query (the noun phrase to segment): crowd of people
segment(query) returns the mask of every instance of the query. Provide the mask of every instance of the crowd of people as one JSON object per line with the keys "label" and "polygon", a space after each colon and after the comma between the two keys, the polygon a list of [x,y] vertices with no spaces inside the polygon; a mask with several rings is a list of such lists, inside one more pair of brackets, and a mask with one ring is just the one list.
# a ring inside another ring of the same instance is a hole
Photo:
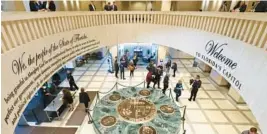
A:
{"label": "crowd of people", "polygon": [[[104,7],[104,11],[117,11],[118,9],[118,8],[115,2],[113,2],[112,6],[110,2],[108,2]],[[93,1],[90,1],[89,5],[88,8],[89,6],[89,11],[96,11],[96,7]]]}
{"label": "crowd of people", "polygon": [[[157,67],[156,65],[152,60],[146,68],[148,71],[146,78],[147,88],[150,88],[150,83],[152,82],[154,83],[153,87],[154,89],[157,84],[159,90],[160,88],[161,90],[160,83],[162,76],[163,78],[163,86],[162,93],[165,94],[167,89],[169,88],[170,70],[171,68],[173,71],[173,77],[176,77],[176,75],[175,75],[178,68],[176,62],[171,63],[173,62],[170,60],[168,60],[166,64],[164,66],[161,64],[160,63]],[[189,82],[192,87],[191,88],[191,95],[189,99],[187,100],[191,101],[193,98],[193,101],[195,101],[197,94],[198,90],[201,86],[202,83],[198,74],[195,79],[191,79],[190,82]],[[177,84],[176,85],[173,90],[176,95],[176,101],[178,102],[183,90],[184,90],[182,83],[182,80],[178,80]],[[163,77],[164,72],[165,70],[165,76]]]}
{"label": "crowd of people", "polygon": [[[232,7],[234,8],[230,10],[229,11],[227,7],[229,6],[227,2],[228,1],[224,1],[221,6],[219,10],[219,11],[224,12],[229,12],[227,11],[234,12],[245,12],[247,11],[247,7],[248,7],[246,2],[244,1],[238,1],[234,7]],[[256,1],[252,3],[252,7],[251,10],[248,11],[255,12],[267,12],[267,1],[260,0],[262,1]]]}
{"label": "crowd of people", "polygon": [[29,4],[30,10],[31,11],[36,11],[34,12],[41,11],[56,11],[56,6],[53,0],[42,1],[34,0],[30,0]]}
{"label": "crowd of people", "polygon": [[[30,0],[29,4],[30,8],[30,11],[56,11],[56,6],[53,0],[42,1],[38,0]],[[227,8],[230,6],[227,1],[222,2],[220,9],[219,10],[219,11],[224,12],[229,12],[227,11],[234,12],[246,12],[247,10],[248,5],[247,4],[245,1],[238,1],[236,5],[231,9]],[[267,12],[267,1],[261,0],[260,1],[256,1],[252,3],[252,8],[248,11],[255,12]],[[115,1],[111,5],[111,2],[109,2],[104,6],[103,10],[106,11],[118,11],[118,8]],[[88,6],[89,11],[96,11],[96,7],[94,3],[94,1],[90,1],[89,5]],[[150,8],[149,6],[149,11],[152,11],[152,7]],[[151,2],[147,5],[152,5]],[[202,11],[202,9],[201,9],[198,11]]]}

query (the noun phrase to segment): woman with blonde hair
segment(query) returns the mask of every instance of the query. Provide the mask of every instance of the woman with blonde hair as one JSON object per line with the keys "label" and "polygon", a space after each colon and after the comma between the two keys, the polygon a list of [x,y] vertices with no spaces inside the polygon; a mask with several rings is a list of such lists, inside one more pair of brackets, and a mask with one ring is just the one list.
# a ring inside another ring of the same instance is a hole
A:
{"label": "woman with blonde hair", "polygon": [[185,90],[183,89],[182,80],[178,80],[178,82],[175,87],[174,91],[176,95],[176,100],[178,103],[179,100],[180,95],[181,97],[182,90]]}
{"label": "woman with blonde hair", "polygon": [[67,89],[63,89],[62,93],[63,91],[63,102],[65,106],[66,104],[69,108],[69,111],[73,111],[74,109],[73,103],[73,99],[71,94],[69,90]]}

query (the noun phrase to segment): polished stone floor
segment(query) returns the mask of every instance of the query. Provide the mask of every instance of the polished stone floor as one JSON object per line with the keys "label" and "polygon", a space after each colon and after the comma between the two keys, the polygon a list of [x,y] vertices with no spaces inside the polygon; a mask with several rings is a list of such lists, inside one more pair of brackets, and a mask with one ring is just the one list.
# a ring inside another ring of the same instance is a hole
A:
{"label": "polished stone floor", "polygon": [[[182,93],[178,105],[181,106],[187,105],[186,115],[185,113],[186,120],[185,125],[186,130],[186,134],[240,134],[244,130],[248,129],[253,126],[258,127],[257,122],[249,109],[246,105],[238,105],[233,102],[227,95],[228,89],[223,88],[216,86],[208,76],[208,74],[202,72],[200,69],[192,67],[193,60],[179,59],[172,59],[178,63],[178,73],[175,78],[171,77],[170,84],[170,88],[174,89],[173,88],[178,80],[182,79],[185,89]],[[79,87],[84,87],[88,91],[100,91],[104,92],[107,91],[114,86],[115,83],[118,82],[124,85],[136,85],[144,81],[145,77],[147,73],[145,66],[138,66],[134,74],[134,78],[129,78],[129,73],[126,69],[126,80],[116,79],[113,74],[109,74],[107,71],[109,66],[105,60],[100,60],[98,61],[91,61],[87,64],[81,67],[75,68],[73,75]],[[189,102],[188,98],[190,94],[189,87],[189,79],[198,74],[200,75],[203,83],[198,93],[197,98],[195,102]],[[88,119],[85,117],[84,123],[80,126],[76,126],[79,128],[77,133],[82,134],[91,133],[89,134],[94,134],[93,126],[91,124],[87,124]],[[71,113],[66,113],[66,114],[61,121],[54,121],[51,123],[40,124],[46,126],[54,125],[55,126],[65,126],[65,122],[69,119]],[[65,86],[68,87],[68,83],[66,80],[60,85],[63,87]],[[144,87],[141,83],[140,87]],[[118,86],[119,89],[123,86]],[[173,96],[175,94],[172,92]],[[167,90],[167,94],[169,93]],[[161,85],[162,88],[162,82]]]}

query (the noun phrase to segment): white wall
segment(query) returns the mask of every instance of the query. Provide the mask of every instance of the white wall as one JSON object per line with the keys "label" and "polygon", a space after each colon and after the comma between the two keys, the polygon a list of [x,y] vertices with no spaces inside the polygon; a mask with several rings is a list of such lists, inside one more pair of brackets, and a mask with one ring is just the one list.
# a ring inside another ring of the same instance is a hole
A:
{"label": "white wall", "polygon": [[134,11],[146,11],[146,2],[144,1],[131,1],[131,10]]}
{"label": "white wall", "polygon": [[4,11],[15,11],[15,5],[14,1],[1,1],[2,6],[1,4],[1,10]]}
{"label": "white wall", "polygon": [[[98,42],[98,48],[103,47],[102,43],[110,46],[127,42],[143,42],[160,44],[178,49],[194,56],[199,56],[200,59],[211,66],[220,74],[225,77],[226,77],[226,72],[230,72],[241,84],[235,86],[236,82],[232,82],[230,78],[226,78],[243,97],[246,102],[251,109],[257,120],[263,133],[267,133],[267,107],[265,99],[267,95],[266,86],[267,88],[267,56],[265,51],[240,41],[215,34],[187,28],[175,27],[163,25],[141,24],[117,24],[119,25],[99,26],[81,29],[76,30],[45,37],[41,39],[35,40],[25,45],[20,46],[6,53],[1,55],[2,61],[6,66],[2,66],[2,98],[10,97],[10,102],[2,101],[2,132],[8,134],[14,133],[13,132],[18,120],[15,120],[12,126],[12,120],[17,118],[16,116],[20,116],[26,105],[37,90],[42,84],[45,81],[64,64],[78,55],[82,55],[95,49],[90,47],[84,52],[79,51],[83,46],[72,48],[78,44],[86,42],[85,46],[89,46],[93,43]],[[84,34],[88,37],[80,41],[75,42],[54,51],[53,50],[51,55],[46,55],[43,61],[39,59],[37,64],[32,64],[30,67],[27,62],[30,55],[33,57],[36,53],[40,54],[45,46],[49,50],[51,43],[58,43],[60,39],[71,40],[74,34]],[[232,69],[217,59],[212,56],[208,55],[206,49],[213,44],[206,44],[213,39],[215,44],[228,44],[221,47],[223,49],[222,54],[237,63],[237,67]],[[29,72],[33,70],[47,60],[61,52],[64,52],[70,48],[74,49],[56,58],[51,59],[48,63],[25,81],[17,90],[15,87],[23,77],[25,79]],[[13,60],[18,60],[21,58],[26,67],[22,73],[18,75],[14,74],[12,70],[12,61],[14,69],[15,68]],[[213,66],[213,63],[209,63],[202,59],[202,55],[212,60],[218,66]],[[21,93],[21,100],[12,108],[16,101],[16,99]],[[5,123],[5,117],[7,117],[8,109],[9,109],[10,117],[9,115],[8,124]],[[39,73],[41,74],[39,78],[35,80]],[[43,68],[50,67],[47,71]],[[89,40],[94,40],[93,42],[87,42]],[[23,57],[22,58],[23,52],[26,52]],[[66,54],[66,58],[62,57]],[[29,83],[29,87],[25,88]],[[15,112],[19,114],[15,116]],[[8,94],[13,93],[13,95]]]}

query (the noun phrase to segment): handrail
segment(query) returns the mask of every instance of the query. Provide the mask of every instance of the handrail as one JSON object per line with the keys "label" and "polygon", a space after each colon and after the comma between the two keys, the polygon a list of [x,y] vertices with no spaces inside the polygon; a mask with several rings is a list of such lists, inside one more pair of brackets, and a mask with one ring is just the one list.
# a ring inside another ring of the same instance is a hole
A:
{"label": "handrail", "polygon": [[103,11],[99,12],[89,12],[42,12],[38,13],[18,12],[6,12],[2,13],[2,54],[7,52],[17,47],[37,39],[56,34],[89,27],[102,26],[118,24],[142,24],[165,25],[176,27],[183,27],[201,30],[202,31],[210,32],[242,41],[260,48],[266,49],[267,33],[267,13],[233,13],[211,12],[159,12],[155,11],[151,12],[150,11],[142,12],[127,11],[123,12],[122,11],[116,12],[107,12]]}

